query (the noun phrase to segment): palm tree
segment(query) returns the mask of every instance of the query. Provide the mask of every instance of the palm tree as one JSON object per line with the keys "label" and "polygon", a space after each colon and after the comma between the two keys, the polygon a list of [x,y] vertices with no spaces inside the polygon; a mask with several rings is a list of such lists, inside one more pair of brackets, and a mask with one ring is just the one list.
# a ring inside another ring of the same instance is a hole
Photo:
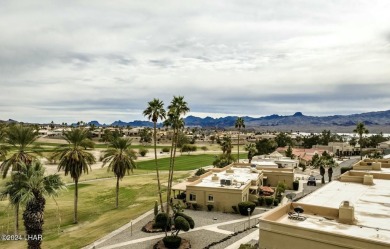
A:
{"label": "palm tree", "polygon": [[221,141],[221,148],[224,155],[225,153],[230,156],[233,147],[231,137],[229,136],[224,136]]}
{"label": "palm tree", "polygon": [[[25,163],[23,164],[29,165],[36,159],[36,155],[42,154],[37,150],[40,146],[34,146],[30,149],[27,147],[32,145],[34,141],[38,138],[38,132],[31,126],[25,126],[18,124],[16,125],[12,125],[7,128],[3,128],[3,140],[7,145],[0,145],[0,159],[5,159],[0,166],[0,172],[2,172],[2,176],[4,179],[7,175],[9,170],[14,171],[20,171],[20,163]],[[19,227],[19,208],[20,204],[18,200],[14,199],[11,203],[15,209],[15,233],[18,233]],[[8,151],[12,149],[17,150],[10,158],[6,159],[5,157]]]}
{"label": "palm tree", "polygon": [[240,132],[241,128],[245,128],[245,124],[243,118],[239,117],[238,117],[235,123],[235,128],[238,128],[238,147],[237,145],[238,149],[238,163],[240,160],[239,150],[240,144]]}
{"label": "palm tree", "polygon": [[76,128],[64,133],[64,138],[69,144],[62,145],[56,148],[56,150],[53,155],[53,158],[59,159],[58,171],[64,170],[65,175],[71,174],[70,175],[74,181],[75,186],[74,199],[74,221],[75,225],[78,221],[77,216],[78,192],[78,184],[79,178],[82,173],[88,173],[91,168],[91,164],[95,163],[96,161],[94,157],[91,153],[86,151],[85,147],[91,145],[91,141],[88,137],[88,130],[81,128]]}
{"label": "palm tree", "polygon": [[153,99],[152,101],[148,102],[148,107],[144,110],[143,115],[148,117],[149,120],[152,120],[154,127],[153,136],[154,144],[155,164],[157,177],[158,189],[159,196],[161,208],[161,211],[164,212],[162,197],[161,187],[157,157],[156,145],[157,137],[157,133],[156,129],[157,125],[157,121],[160,119],[162,120],[166,118],[166,112],[164,109],[164,103],[158,99]]}
{"label": "palm tree", "polygon": [[245,150],[248,151],[248,158],[250,164],[251,162],[253,157],[257,152],[256,144],[252,143],[248,143],[250,144],[245,145]]}
{"label": "palm tree", "polygon": [[[59,190],[65,187],[64,183],[61,180],[60,176],[55,174],[45,176],[45,170],[39,161],[34,161],[30,166],[23,163],[19,163],[19,171],[14,173],[11,181],[7,182],[5,186],[0,193],[0,198],[9,197],[11,204],[16,203],[26,204],[26,207],[23,215],[24,225],[26,230],[26,234],[31,236],[42,235],[43,231],[45,200],[45,196],[56,196]],[[28,248],[35,249],[40,247],[42,241],[40,238],[35,240],[27,240]]]}
{"label": "palm tree", "polygon": [[108,149],[104,151],[103,160],[103,168],[109,161],[108,171],[112,171],[115,175],[117,179],[116,186],[116,208],[118,208],[119,200],[118,202],[119,192],[119,180],[123,178],[127,172],[129,175],[129,171],[133,172],[133,168],[136,168],[135,159],[137,158],[134,150],[130,149],[132,139],[118,138],[111,141]]}
{"label": "palm tree", "polygon": [[[174,135],[172,141],[172,147],[170,157],[170,164],[168,182],[167,203],[170,203],[171,190],[172,186],[173,179],[173,175],[175,160],[177,144],[179,131],[184,128],[184,119],[180,117],[190,111],[190,110],[186,101],[184,101],[184,96],[174,96],[173,99],[168,107],[168,118],[165,123],[165,125],[169,126],[173,129]],[[167,212],[169,215],[169,205],[167,205]]]}
{"label": "palm tree", "polygon": [[13,125],[9,127],[5,130],[4,140],[7,145],[3,146],[0,153],[4,158],[6,152],[11,149],[17,150],[14,154],[0,165],[0,172],[2,172],[2,177],[5,178],[10,168],[13,171],[19,171],[19,166],[21,162],[27,164],[25,165],[30,165],[33,160],[36,159],[36,155],[42,154],[37,150],[40,146],[34,146],[33,145],[31,149],[27,148],[32,145],[38,137],[38,132],[31,126],[24,126],[19,124],[17,125]]}
{"label": "palm tree", "polygon": [[358,134],[359,136],[360,153],[360,157],[361,157],[360,159],[362,160],[362,138],[363,134],[368,134],[369,132],[367,128],[366,130],[364,123],[360,122],[358,122],[356,128],[352,131]]}

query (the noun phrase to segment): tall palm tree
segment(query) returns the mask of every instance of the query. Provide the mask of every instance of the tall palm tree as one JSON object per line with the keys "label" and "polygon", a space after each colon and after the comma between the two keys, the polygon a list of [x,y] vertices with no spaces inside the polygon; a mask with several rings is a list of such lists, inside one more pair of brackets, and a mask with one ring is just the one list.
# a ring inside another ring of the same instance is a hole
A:
{"label": "tall palm tree", "polygon": [[[6,183],[6,185],[0,193],[0,198],[7,196],[9,197],[11,204],[15,202],[27,205],[23,214],[24,225],[27,235],[35,236],[38,235],[42,235],[43,231],[45,200],[45,196],[56,196],[59,190],[65,187],[64,183],[61,180],[60,176],[55,174],[45,176],[45,170],[39,161],[34,161],[30,166],[20,162],[19,171],[13,173],[12,180]],[[35,249],[40,248],[42,240],[40,238],[36,240],[27,240],[28,248]]]}
{"label": "tall palm tree", "polygon": [[245,128],[245,126],[244,119],[240,117],[238,117],[235,123],[235,128],[238,128],[238,147],[237,145],[238,151],[238,163],[240,160],[240,155],[239,151],[240,143],[240,132],[241,128]]}
{"label": "tall palm tree", "polygon": [[[29,165],[36,159],[36,155],[42,155],[38,150],[39,146],[32,146],[33,142],[35,142],[38,137],[38,131],[32,126],[24,126],[20,124],[15,124],[17,125],[12,125],[7,128],[3,128],[3,140],[7,145],[0,145],[0,156],[4,160],[0,166],[0,171],[4,179],[7,175],[9,170],[14,171],[19,171],[21,163]],[[19,208],[20,204],[17,198],[10,202],[14,206],[15,212],[15,233],[18,233],[19,229]],[[12,149],[17,151],[7,159],[5,157],[8,151]]]}
{"label": "tall palm tree", "polygon": [[108,171],[112,171],[115,175],[117,179],[116,186],[116,208],[118,208],[119,203],[118,199],[119,195],[119,180],[123,178],[127,172],[129,175],[129,171],[133,172],[133,168],[136,168],[135,159],[137,158],[135,151],[130,148],[132,139],[122,138],[118,138],[111,141],[108,149],[103,152],[103,167],[108,163],[109,163],[108,167]]}
{"label": "tall palm tree", "polygon": [[19,171],[19,166],[21,162],[27,164],[25,165],[30,165],[33,160],[36,159],[36,155],[42,154],[38,150],[39,146],[32,146],[38,137],[38,132],[31,126],[25,126],[18,124],[16,125],[12,125],[5,130],[4,141],[7,145],[1,150],[6,151],[13,149],[17,151],[0,165],[0,172],[2,172],[2,177],[5,178],[9,170],[15,171]]}
{"label": "tall palm tree", "polygon": [[368,134],[369,132],[367,128],[366,130],[364,123],[360,122],[358,122],[356,128],[352,131],[358,134],[359,136],[360,153],[360,157],[361,157],[360,159],[362,160],[362,138],[363,134]]}
{"label": "tall palm tree", "polygon": [[250,164],[251,162],[253,157],[257,152],[256,144],[252,143],[247,144],[245,146],[245,150],[248,151],[248,158]]}
{"label": "tall palm tree", "polygon": [[[186,114],[190,110],[186,101],[184,101],[184,96],[174,96],[173,99],[168,107],[168,118],[164,124],[172,127],[174,134],[172,142],[172,147],[170,157],[170,164],[168,182],[167,203],[170,203],[171,191],[173,179],[173,174],[175,161],[177,144],[179,131],[184,128],[184,120],[181,116]],[[167,205],[167,212],[169,215],[169,205]]]}
{"label": "tall palm tree", "polygon": [[91,164],[95,163],[96,161],[94,157],[91,153],[86,151],[85,146],[91,146],[91,141],[88,137],[88,130],[81,128],[76,128],[71,130],[64,133],[64,138],[69,144],[60,145],[53,154],[53,159],[59,159],[58,170],[59,171],[64,169],[65,175],[71,174],[70,175],[74,181],[75,186],[74,199],[74,223],[76,224],[78,221],[77,215],[78,193],[78,182],[80,177],[82,173],[88,173],[91,168]]}
{"label": "tall palm tree", "polygon": [[153,121],[154,126],[153,137],[154,143],[155,165],[156,169],[158,190],[161,208],[161,211],[164,212],[162,197],[161,186],[157,156],[156,146],[157,136],[157,129],[156,131],[157,126],[157,122],[160,118],[162,120],[166,118],[166,112],[164,109],[164,103],[158,99],[153,99],[152,101],[148,102],[148,107],[144,110],[143,115],[148,117],[148,119]]}

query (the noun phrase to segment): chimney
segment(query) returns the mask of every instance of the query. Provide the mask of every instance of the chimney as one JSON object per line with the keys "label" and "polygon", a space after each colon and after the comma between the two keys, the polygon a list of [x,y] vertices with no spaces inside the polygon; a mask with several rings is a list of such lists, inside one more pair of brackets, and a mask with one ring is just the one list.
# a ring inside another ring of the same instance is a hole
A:
{"label": "chimney", "polygon": [[349,201],[344,201],[340,204],[339,209],[339,221],[340,223],[349,224],[353,224],[355,220],[354,211],[354,207],[351,205],[350,205]]}
{"label": "chimney", "polygon": [[372,185],[374,184],[373,179],[373,175],[364,175],[363,182],[364,185]]}

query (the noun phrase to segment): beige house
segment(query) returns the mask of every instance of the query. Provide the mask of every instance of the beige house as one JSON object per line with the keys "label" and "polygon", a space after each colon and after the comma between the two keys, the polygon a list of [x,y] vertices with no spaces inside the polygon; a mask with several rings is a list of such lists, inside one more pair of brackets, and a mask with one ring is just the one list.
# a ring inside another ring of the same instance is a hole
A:
{"label": "beige house", "polygon": [[328,249],[355,248],[363,249],[368,248],[379,249],[390,248],[390,165],[388,160],[364,160],[355,165],[353,170],[347,172],[340,177],[340,181],[333,181],[297,202],[285,204],[268,212],[260,219],[259,240],[261,249],[300,249],[305,248]]}
{"label": "beige house", "polygon": [[[208,172],[200,176],[195,176],[190,178],[185,182],[180,183],[172,187],[174,199],[173,202],[179,202],[183,205],[192,206],[195,204],[201,209],[206,209],[208,205],[212,205],[214,211],[233,212],[232,207],[243,201],[255,201],[258,199],[259,189],[265,182],[275,188],[279,182],[283,182],[287,184],[288,188],[292,188],[292,182],[294,178],[294,169],[288,169],[268,168],[259,166],[255,168],[247,164],[232,164],[222,168],[213,168]],[[185,191],[185,201],[178,197]]]}

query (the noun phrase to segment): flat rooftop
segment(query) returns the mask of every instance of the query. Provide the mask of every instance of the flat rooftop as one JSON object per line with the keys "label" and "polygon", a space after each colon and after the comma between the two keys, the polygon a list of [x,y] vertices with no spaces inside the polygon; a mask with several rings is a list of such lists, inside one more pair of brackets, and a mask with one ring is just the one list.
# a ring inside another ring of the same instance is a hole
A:
{"label": "flat rooftop", "polygon": [[390,244],[390,180],[374,179],[374,185],[364,185],[360,183],[334,181],[328,184],[295,203],[297,204],[301,203],[323,207],[335,208],[339,208],[340,203],[344,201],[349,201],[354,206],[356,223],[353,225],[349,225],[340,223],[336,220],[329,220],[313,214],[302,214],[308,218],[305,221],[301,222],[288,219],[287,215],[280,218],[279,222],[296,225],[297,226],[342,234],[368,239],[376,240]]}
{"label": "flat rooftop", "polygon": [[[252,171],[257,169],[234,167],[229,168],[235,172],[233,173],[227,173],[226,171],[216,172],[204,178],[198,183],[192,186],[206,187],[230,189],[244,189],[246,185],[252,181],[253,180],[257,180],[259,175],[259,172],[253,173],[254,172]],[[229,186],[225,185],[221,186],[220,180],[231,180],[231,185]],[[217,175],[219,179],[218,181],[212,181],[212,176]]]}

